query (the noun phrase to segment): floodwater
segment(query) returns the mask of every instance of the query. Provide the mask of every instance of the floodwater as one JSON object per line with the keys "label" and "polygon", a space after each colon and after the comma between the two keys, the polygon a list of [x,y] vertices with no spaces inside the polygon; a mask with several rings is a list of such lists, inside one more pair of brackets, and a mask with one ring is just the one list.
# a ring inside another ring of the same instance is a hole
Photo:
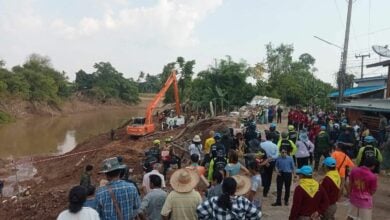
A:
{"label": "floodwater", "polygon": [[138,116],[143,115],[143,111],[139,112],[139,108],[134,108],[134,110],[127,108],[115,108],[108,110],[100,110],[74,114],[68,116],[54,117],[36,117],[28,119],[20,119],[13,123],[4,125],[0,125],[0,158],[20,157],[44,154],[66,153],[73,149],[77,144],[82,142],[91,137],[101,133],[108,132],[113,128],[117,128],[128,120],[133,116]]}

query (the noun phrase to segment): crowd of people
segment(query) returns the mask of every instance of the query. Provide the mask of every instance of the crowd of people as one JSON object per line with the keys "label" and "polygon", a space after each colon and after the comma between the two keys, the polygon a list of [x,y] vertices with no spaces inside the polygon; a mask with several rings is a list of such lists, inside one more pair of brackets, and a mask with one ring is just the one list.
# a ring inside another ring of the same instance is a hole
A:
{"label": "crowd of people", "polygon": [[[278,132],[277,124],[271,123],[268,129],[263,132],[259,132],[256,120],[246,120],[243,132],[234,133],[233,129],[223,129],[219,131],[210,131],[209,136],[203,139],[196,134],[188,146],[182,146],[190,156],[190,164],[182,164],[183,155],[178,155],[172,143],[172,137],[165,138],[163,145],[160,140],[154,140],[153,145],[145,153],[144,167],[145,172],[141,188],[131,179],[130,170],[123,162],[123,157],[116,157],[103,160],[100,172],[106,176],[97,189],[91,179],[93,168],[90,164],[86,166],[79,185],[71,189],[69,195],[69,208],[58,216],[58,220],[77,219],[117,219],[121,220],[136,219],[171,219],[175,220],[210,219],[262,219],[264,198],[269,197],[273,176],[276,175],[276,199],[272,206],[290,206],[290,190],[293,180],[297,183],[293,195],[289,216],[289,220],[322,219],[335,219],[338,201],[350,200],[347,219],[371,219],[373,207],[373,195],[377,189],[378,174],[383,163],[388,158],[382,157],[382,149],[390,147],[389,132],[385,133],[380,143],[363,125],[354,122],[350,122],[341,114],[320,112],[311,115],[301,110],[290,110],[289,115],[289,124],[286,131]],[[325,177],[318,176],[320,170],[324,171]]]}

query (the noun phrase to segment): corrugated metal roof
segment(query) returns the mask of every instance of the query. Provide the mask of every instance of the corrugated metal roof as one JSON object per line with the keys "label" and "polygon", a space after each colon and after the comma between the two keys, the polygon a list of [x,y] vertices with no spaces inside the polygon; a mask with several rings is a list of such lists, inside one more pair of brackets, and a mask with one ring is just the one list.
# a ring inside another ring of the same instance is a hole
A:
{"label": "corrugated metal roof", "polygon": [[390,99],[362,99],[358,100],[355,100],[351,102],[347,103],[337,104],[337,107],[344,108],[355,109],[365,111],[385,112],[390,112]]}
{"label": "corrugated metal roof", "polygon": [[369,77],[354,79],[355,84],[356,83],[363,82],[371,81],[382,80],[387,80],[388,76],[387,78],[387,75],[383,75],[379,76]]}
{"label": "corrugated metal roof", "polygon": [[[345,90],[344,91],[344,97],[350,97],[363,94],[372,92],[380,90],[385,89],[385,86],[368,86],[364,87],[359,87],[349,88]],[[329,94],[329,97],[337,97],[339,96],[339,92],[337,91],[336,91]]]}

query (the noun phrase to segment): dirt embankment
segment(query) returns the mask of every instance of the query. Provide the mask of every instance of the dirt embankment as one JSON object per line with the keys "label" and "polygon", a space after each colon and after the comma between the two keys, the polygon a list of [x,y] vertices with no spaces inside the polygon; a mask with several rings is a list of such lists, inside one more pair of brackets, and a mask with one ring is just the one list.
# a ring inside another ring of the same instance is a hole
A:
{"label": "dirt embankment", "polygon": [[[78,95],[73,95],[72,97],[58,105],[50,105],[46,103],[32,102],[23,100],[19,98],[14,98],[10,97],[6,98],[2,98],[0,101],[0,110],[7,113],[16,119],[37,116],[55,116],[75,114],[85,112],[91,111],[99,109],[108,109],[112,107],[122,107],[127,108],[131,106],[129,105],[117,100],[109,100],[104,103],[93,99]],[[141,102],[136,107],[142,107],[147,106],[143,103],[148,103],[154,96],[154,94],[140,94]]]}
{"label": "dirt embankment", "polygon": [[[93,182],[97,183],[105,177],[98,174],[101,163],[104,159],[120,155],[124,158],[124,162],[134,169],[132,177],[140,185],[142,181],[143,172],[141,163],[144,155],[144,150],[150,146],[153,139],[162,139],[173,135],[175,146],[186,146],[195,134],[202,134],[203,139],[207,138],[207,134],[211,129],[218,130],[234,125],[236,121],[230,118],[216,118],[203,120],[195,124],[191,124],[184,128],[179,128],[171,131],[157,132],[153,135],[136,140],[132,140],[127,137],[125,129],[121,128],[116,130],[117,141],[111,141],[108,134],[101,134],[85,142],[80,144],[72,151],[60,157],[43,157],[35,158],[33,164],[37,170],[37,174],[33,179],[21,183],[24,187],[31,186],[31,195],[26,197],[22,197],[17,201],[13,202],[9,199],[4,203],[0,203],[0,219],[55,219],[62,210],[66,209],[67,203],[67,193],[72,186],[79,184],[79,179],[85,165],[92,164],[94,167]],[[177,149],[177,153],[184,157],[184,162],[188,161],[184,150]]]}

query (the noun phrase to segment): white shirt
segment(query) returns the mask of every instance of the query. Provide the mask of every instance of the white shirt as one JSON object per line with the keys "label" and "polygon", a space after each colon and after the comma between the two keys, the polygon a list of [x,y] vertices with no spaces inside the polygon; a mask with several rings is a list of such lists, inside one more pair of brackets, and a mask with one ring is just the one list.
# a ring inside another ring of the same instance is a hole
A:
{"label": "white shirt", "polygon": [[189,147],[190,155],[195,154],[199,155],[199,160],[202,160],[202,154],[201,154],[203,146],[201,145],[203,144],[199,144],[196,146],[195,144],[191,144]]}
{"label": "white shirt", "polygon": [[314,144],[309,140],[308,140],[305,142],[304,142],[300,140],[296,142],[297,150],[296,155],[295,153],[296,158],[302,158],[309,157],[311,152],[312,154],[314,151]]}
{"label": "white shirt", "polygon": [[80,219],[85,220],[100,220],[99,213],[98,215],[97,211],[89,207],[82,207],[82,208],[79,212],[75,213],[72,213],[67,210],[62,211],[57,218],[57,220],[76,220]]}
{"label": "white shirt", "polygon": [[164,176],[156,170],[152,170],[151,172],[147,173],[143,176],[143,179],[142,186],[145,187],[146,191],[146,193],[149,193],[151,191],[150,186],[150,181],[149,176],[152,175],[156,175],[160,176],[160,177],[162,181],[161,184],[162,182],[162,188],[165,188],[166,187],[165,182]]}

